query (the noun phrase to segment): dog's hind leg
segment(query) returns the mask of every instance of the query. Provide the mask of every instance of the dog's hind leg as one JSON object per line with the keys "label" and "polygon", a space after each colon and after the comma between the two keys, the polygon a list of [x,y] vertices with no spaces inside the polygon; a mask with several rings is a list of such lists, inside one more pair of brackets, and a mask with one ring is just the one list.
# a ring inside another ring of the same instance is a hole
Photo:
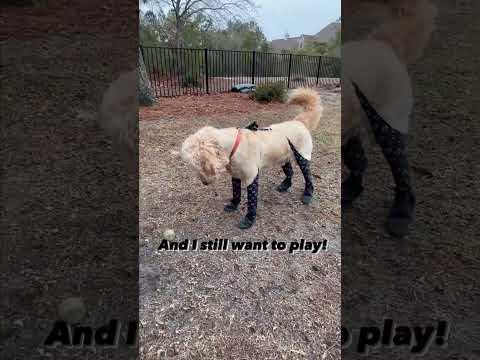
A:
{"label": "dog's hind leg", "polygon": [[229,204],[225,205],[224,210],[227,212],[232,212],[237,210],[241,200],[241,180],[237,178],[232,178],[232,186],[233,198],[231,199]]}
{"label": "dog's hind leg", "polygon": [[256,218],[257,205],[258,187],[258,173],[257,175],[251,184],[247,186],[247,196],[248,200],[247,207],[247,213],[238,226],[242,229],[247,229],[251,227],[254,223]]}
{"label": "dog's hind leg", "polygon": [[290,141],[288,141],[294,155],[296,161],[300,168],[305,180],[305,189],[302,198],[302,202],[305,204],[309,204],[312,199],[314,190],[313,181],[310,169],[310,161],[306,159],[298,152]]}
{"label": "dog's hind leg", "polygon": [[283,181],[276,189],[280,192],[285,192],[291,187],[292,183],[293,173],[293,169],[290,161],[286,162],[282,167],[284,174],[285,172],[286,177]]}
{"label": "dog's hind leg", "polygon": [[411,183],[409,161],[408,163],[406,144],[406,136],[395,129],[388,124],[373,107],[365,96],[355,83],[353,83],[356,93],[364,111],[370,122],[376,141],[381,148],[384,155],[389,165],[396,185],[394,202],[389,215],[387,223],[387,230],[393,235],[401,237],[409,233],[409,225],[413,223],[414,217],[415,204],[416,200]]}
{"label": "dog's hind leg", "polygon": [[363,176],[368,164],[364,149],[360,137],[357,135],[350,138],[346,144],[342,146],[341,153],[344,164],[350,171],[350,173],[346,180],[341,184],[341,202],[344,207],[350,206],[354,201],[363,191]]}

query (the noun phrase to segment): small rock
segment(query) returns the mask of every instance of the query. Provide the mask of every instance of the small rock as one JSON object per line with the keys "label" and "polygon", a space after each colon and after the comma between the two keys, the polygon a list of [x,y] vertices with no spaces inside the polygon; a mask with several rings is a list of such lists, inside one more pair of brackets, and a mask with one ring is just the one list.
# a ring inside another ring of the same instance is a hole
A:
{"label": "small rock", "polygon": [[63,320],[71,324],[76,324],[80,322],[85,317],[86,313],[86,308],[83,299],[79,297],[73,297],[65,299],[59,306],[58,309],[58,314],[61,320]]}
{"label": "small rock", "polygon": [[19,319],[14,321],[14,325],[19,328],[23,328],[24,327],[23,320]]}
{"label": "small rock", "polygon": [[171,241],[175,239],[175,233],[173,229],[166,229],[163,234],[163,238],[169,241]]}

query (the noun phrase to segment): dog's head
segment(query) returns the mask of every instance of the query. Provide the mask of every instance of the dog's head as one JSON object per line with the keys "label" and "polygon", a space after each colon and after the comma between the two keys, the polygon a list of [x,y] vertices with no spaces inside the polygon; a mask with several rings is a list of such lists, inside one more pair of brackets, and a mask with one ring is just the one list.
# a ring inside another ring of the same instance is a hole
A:
{"label": "dog's head", "polygon": [[197,132],[186,139],[182,145],[181,154],[182,159],[192,167],[203,184],[208,185],[212,183],[216,180],[217,176],[224,172],[229,161],[227,154],[216,139],[216,129],[211,127],[204,127]]}

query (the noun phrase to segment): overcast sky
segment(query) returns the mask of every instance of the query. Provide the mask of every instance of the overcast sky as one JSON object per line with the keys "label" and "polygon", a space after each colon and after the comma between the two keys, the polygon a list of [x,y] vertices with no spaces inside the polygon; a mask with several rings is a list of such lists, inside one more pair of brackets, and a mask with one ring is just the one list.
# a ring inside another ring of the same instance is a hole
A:
{"label": "overcast sky", "polygon": [[[341,0],[254,0],[259,7],[256,16],[256,20],[260,25],[268,40],[283,38],[287,32],[292,37],[302,34],[308,34],[312,35],[316,33],[331,22],[335,21],[341,16]],[[145,11],[148,7],[141,5],[140,8]]]}
{"label": "overcast sky", "polygon": [[255,0],[260,7],[258,11],[257,20],[261,26],[268,40],[283,38],[287,31],[291,37],[303,34],[314,34],[330,23],[338,19],[341,15],[341,0]]}

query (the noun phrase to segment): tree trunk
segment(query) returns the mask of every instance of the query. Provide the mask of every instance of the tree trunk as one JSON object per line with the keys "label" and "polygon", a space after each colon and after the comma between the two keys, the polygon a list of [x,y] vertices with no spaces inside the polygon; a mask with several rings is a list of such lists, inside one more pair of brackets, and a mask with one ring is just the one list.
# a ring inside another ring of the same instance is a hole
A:
{"label": "tree trunk", "polygon": [[139,102],[140,106],[151,106],[155,104],[155,95],[148,77],[146,68],[142,54],[142,53],[139,47],[139,69],[138,73],[139,81],[138,86],[139,84]]}
{"label": "tree trunk", "polygon": [[183,21],[182,19],[177,17],[176,19],[175,26],[175,45],[178,49],[179,48],[183,47],[183,32],[184,26]]}

